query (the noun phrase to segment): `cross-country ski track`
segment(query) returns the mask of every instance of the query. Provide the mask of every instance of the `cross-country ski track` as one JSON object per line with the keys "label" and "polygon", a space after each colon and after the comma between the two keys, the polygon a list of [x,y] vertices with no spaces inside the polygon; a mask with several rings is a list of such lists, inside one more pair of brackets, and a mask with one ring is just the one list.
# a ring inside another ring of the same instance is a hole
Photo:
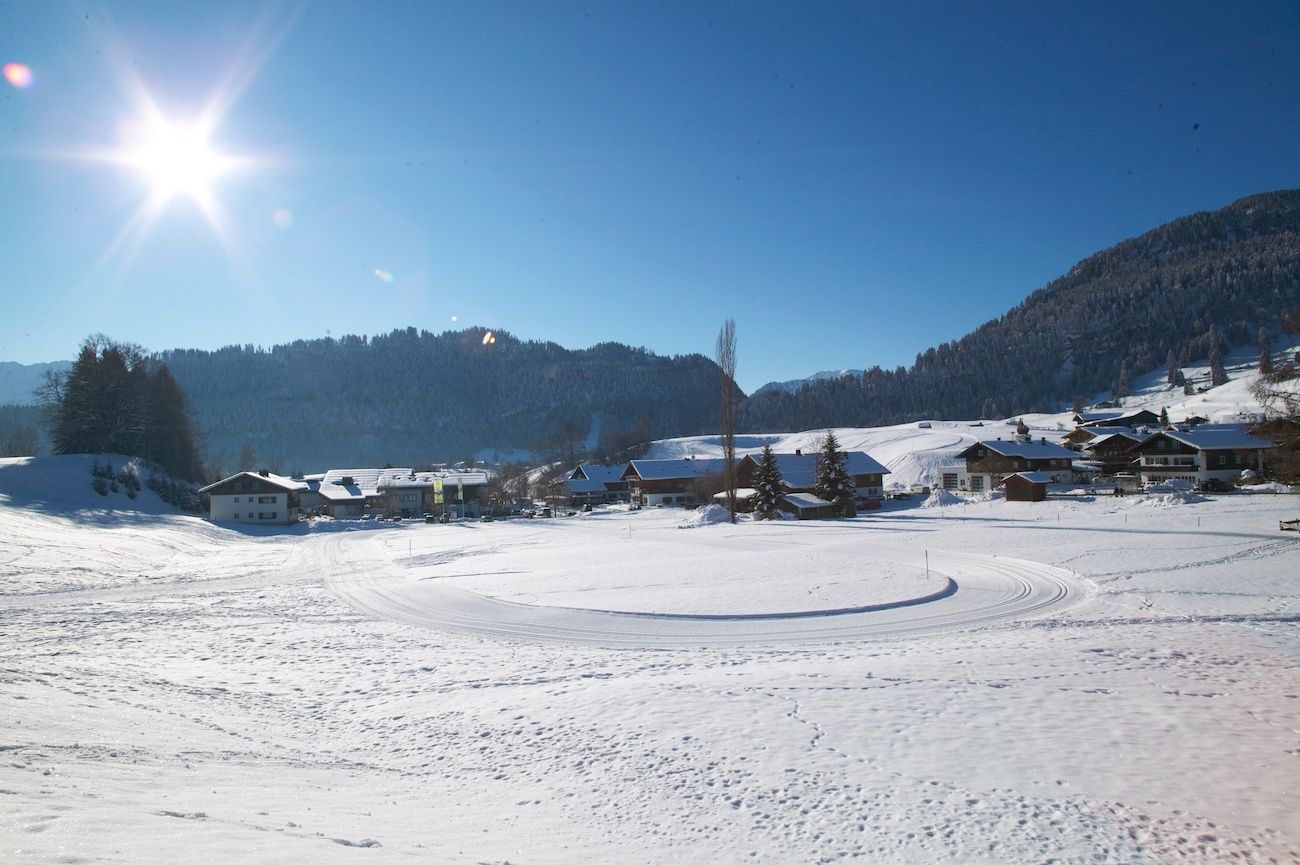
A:
{"label": "cross-country ski track", "polygon": [[322,565],[327,586],[356,609],[374,617],[422,627],[460,631],[526,641],[624,648],[675,648],[826,643],[911,637],[935,632],[966,629],[1012,620],[1041,616],[1070,606],[1090,594],[1090,583],[1061,568],[1014,558],[953,551],[920,551],[898,547],[874,548],[862,563],[865,570],[876,560],[923,566],[927,554],[929,571],[947,580],[941,589],[915,597],[883,604],[820,610],[734,615],[709,615],[619,611],[525,604],[487,597],[438,579],[422,581],[375,557],[357,556],[370,533],[333,535],[325,544]]}

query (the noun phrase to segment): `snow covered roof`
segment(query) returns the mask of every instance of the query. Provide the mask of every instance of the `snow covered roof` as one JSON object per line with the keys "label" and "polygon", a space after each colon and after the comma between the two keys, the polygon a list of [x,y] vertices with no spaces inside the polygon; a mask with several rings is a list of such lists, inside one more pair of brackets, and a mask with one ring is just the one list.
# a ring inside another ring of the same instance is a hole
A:
{"label": "snow covered roof", "polygon": [[1150,423],[1158,420],[1158,414],[1145,409],[1129,412],[1119,409],[1118,410],[1100,411],[1081,413],[1075,416],[1076,423],[1082,426],[1100,426],[1104,425],[1113,426],[1119,425],[1130,426],[1136,423]]}
{"label": "snow covered roof", "polygon": [[1270,449],[1274,446],[1272,442],[1249,433],[1244,427],[1234,426],[1226,426],[1208,427],[1203,425],[1187,431],[1173,430],[1165,430],[1144,441],[1143,446],[1161,435],[1200,450],[1224,450],[1228,449],[1241,450]]}
{"label": "snow covered roof", "polygon": [[[742,487],[735,490],[736,497],[738,501],[746,501],[758,494],[756,489]],[[728,493],[724,491],[713,495],[713,500],[719,502],[725,502]]]}
{"label": "snow covered roof", "polygon": [[594,480],[582,478],[569,477],[559,483],[568,488],[571,494],[594,493],[604,493],[608,489],[605,482],[598,480]]}
{"label": "snow covered roof", "polygon": [[783,495],[784,501],[798,508],[805,508],[826,507],[831,505],[831,503],[811,493],[804,493],[796,492]]}
{"label": "snow covered roof", "polygon": [[1016,456],[1031,459],[1041,459],[1058,458],[1073,459],[1077,453],[1054,443],[1042,439],[1035,441],[981,440],[962,451],[958,456],[965,459],[974,448],[983,447],[1002,456]]}
{"label": "snow covered roof", "polygon": [[1146,436],[1140,435],[1125,427],[1122,431],[1109,432],[1105,434],[1096,436],[1084,446],[1089,449],[1094,449],[1108,442],[1113,442],[1120,439],[1124,444],[1129,445],[1135,444],[1144,440]]}
{"label": "snow covered roof", "polygon": [[644,480],[665,480],[701,477],[722,473],[724,460],[720,458],[692,459],[634,460],[629,463],[620,477],[626,478],[635,475]]}
{"label": "snow covered roof", "polygon": [[1096,439],[1116,435],[1121,435],[1136,441],[1144,437],[1134,432],[1131,427],[1123,426],[1108,426],[1098,425],[1096,426],[1080,427],[1075,432],[1084,432],[1090,434],[1094,443]]}
{"label": "snow covered roof", "polygon": [[[775,460],[784,484],[793,488],[810,488],[816,484],[816,471],[820,453],[775,453]],[[846,468],[851,477],[869,474],[889,474],[890,470],[863,451],[851,451],[846,453]],[[761,454],[751,454],[744,458],[753,462],[756,468],[761,462]]]}
{"label": "snow covered roof", "polygon": [[1002,484],[1011,477],[1018,477],[1035,484],[1046,484],[1056,482],[1056,478],[1051,474],[1045,472],[1035,471],[1015,473],[1003,479]]}
{"label": "snow covered roof", "polygon": [[[391,490],[431,488],[438,479],[446,485],[479,486],[488,483],[487,473],[479,471],[426,471],[416,472],[409,468],[374,469],[369,467],[348,469],[332,469],[325,473],[320,484],[320,494],[334,502],[382,495]],[[345,478],[351,478],[351,484],[343,484]]]}
{"label": "snow covered roof", "polygon": [[570,475],[571,478],[602,483],[620,483],[627,465],[608,466],[597,464],[579,464]]}
{"label": "snow covered roof", "polygon": [[208,493],[230,482],[243,477],[250,477],[292,492],[306,491],[308,487],[306,483],[286,477],[270,473],[264,474],[252,471],[243,471],[201,488],[199,493]]}

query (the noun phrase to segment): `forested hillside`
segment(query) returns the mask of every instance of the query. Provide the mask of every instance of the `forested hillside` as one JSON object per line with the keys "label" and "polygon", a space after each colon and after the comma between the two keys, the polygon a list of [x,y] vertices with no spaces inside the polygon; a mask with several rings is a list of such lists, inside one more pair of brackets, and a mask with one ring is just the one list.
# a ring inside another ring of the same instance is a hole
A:
{"label": "forested hillside", "polygon": [[[811,382],[794,393],[773,390],[755,394],[742,407],[741,428],[747,431],[781,431],[838,426],[873,426],[923,418],[1005,417],[1025,412],[1055,410],[1075,399],[1103,391],[1122,395],[1128,378],[1164,365],[1209,355],[1212,341],[1253,344],[1262,328],[1276,332],[1281,314],[1300,303],[1300,189],[1246,197],[1223,209],[1184,217],[1089,257],[1005,314],[963,337],[918,354],[911,368],[868,368],[861,376]],[[863,360],[870,360],[870,341],[862,345]]]}
{"label": "forested hillside", "polygon": [[176,350],[160,354],[190,398],[209,456],[234,469],[249,441],[260,463],[288,470],[388,463],[403,464],[462,459],[485,449],[577,452],[583,440],[610,454],[651,438],[713,431],[717,421],[719,370],[712,361],[700,355],[665,357],[612,342],[572,351],[550,342],[522,341],[500,331],[486,344],[483,328],[437,334],[410,328],[382,336],[300,341],[267,349],[235,346],[216,351]]}

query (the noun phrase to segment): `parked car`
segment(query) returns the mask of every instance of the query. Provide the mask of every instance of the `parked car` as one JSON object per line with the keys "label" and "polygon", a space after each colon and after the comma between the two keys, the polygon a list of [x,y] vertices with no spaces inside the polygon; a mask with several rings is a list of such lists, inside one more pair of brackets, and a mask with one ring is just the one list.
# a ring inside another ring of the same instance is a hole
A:
{"label": "parked car", "polygon": [[494,521],[494,518],[489,514],[484,514],[479,517],[479,522],[484,523],[489,523]]}
{"label": "parked car", "polygon": [[437,522],[437,517],[433,514],[427,512],[424,516],[424,520],[426,524],[433,524]]}

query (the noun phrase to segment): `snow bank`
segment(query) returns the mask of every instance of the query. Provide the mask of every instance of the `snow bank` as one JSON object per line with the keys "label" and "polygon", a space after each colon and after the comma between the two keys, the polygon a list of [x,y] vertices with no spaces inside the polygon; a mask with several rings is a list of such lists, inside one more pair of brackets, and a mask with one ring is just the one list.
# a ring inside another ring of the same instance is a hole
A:
{"label": "snow bank", "polygon": [[1243,492],[1257,494],[1286,494],[1290,492],[1290,488],[1286,485],[1278,482],[1268,482],[1259,484],[1245,485],[1239,488]]}
{"label": "snow bank", "polygon": [[677,527],[685,529],[730,522],[730,513],[726,508],[720,505],[710,504],[694,511],[687,515]]}
{"label": "snow bank", "polygon": [[931,493],[927,499],[919,506],[923,508],[935,508],[953,505],[962,505],[967,503],[966,499],[951,492],[940,488],[935,488]]}
{"label": "snow bank", "polygon": [[1130,507],[1136,509],[1163,509],[1204,502],[1208,499],[1190,490],[1176,490],[1168,492],[1158,493],[1133,498]]}

